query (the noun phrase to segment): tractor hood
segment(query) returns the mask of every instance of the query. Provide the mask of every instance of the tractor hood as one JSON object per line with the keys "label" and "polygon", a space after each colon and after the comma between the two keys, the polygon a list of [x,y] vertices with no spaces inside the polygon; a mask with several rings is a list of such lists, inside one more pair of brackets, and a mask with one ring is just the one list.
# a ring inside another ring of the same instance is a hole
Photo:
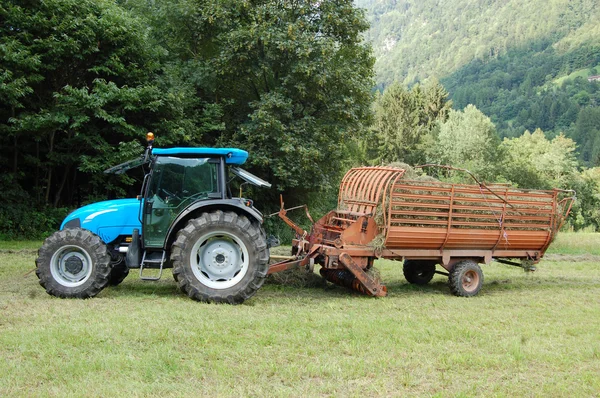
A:
{"label": "tractor hood", "polygon": [[106,243],[112,242],[120,236],[131,236],[134,228],[141,229],[141,224],[138,217],[140,208],[140,201],[136,199],[118,199],[94,203],[80,208],[74,211],[67,216],[61,225],[61,229],[80,227],[96,234]]}

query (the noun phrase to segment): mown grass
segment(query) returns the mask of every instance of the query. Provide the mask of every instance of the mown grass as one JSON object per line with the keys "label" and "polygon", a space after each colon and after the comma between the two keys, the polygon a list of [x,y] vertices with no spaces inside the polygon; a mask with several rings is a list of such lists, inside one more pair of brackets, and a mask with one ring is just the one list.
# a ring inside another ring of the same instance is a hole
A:
{"label": "mown grass", "polygon": [[600,233],[589,233],[567,232],[560,232],[550,246],[546,253],[550,254],[581,255],[600,255]]}
{"label": "mown grass", "polygon": [[567,262],[543,261],[534,274],[499,264],[484,266],[485,286],[478,297],[467,299],[450,296],[443,276],[436,276],[428,286],[418,287],[405,283],[399,263],[384,260],[377,263],[390,295],[382,300],[365,297],[332,285],[322,288],[294,288],[268,284],[243,306],[211,305],[194,302],[179,293],[168,272],[159,283],[140,282],[132,274],[117,288],[108,288],[92,300],[61,300],[46,295],[31,271],[35,255],[29,250],[0,254],[0,385],[0,396],[443,396],[595,396],[600,389],[600,264],[593,262]]}

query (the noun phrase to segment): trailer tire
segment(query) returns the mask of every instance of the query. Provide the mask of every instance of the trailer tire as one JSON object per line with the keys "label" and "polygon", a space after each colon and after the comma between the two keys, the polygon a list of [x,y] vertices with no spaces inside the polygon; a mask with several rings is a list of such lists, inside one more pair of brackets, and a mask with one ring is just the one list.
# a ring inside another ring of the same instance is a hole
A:
{"label": "trailer tire", "polygon": [[454,265],[449,274],[449,278],[448,282],[451,291],[454,295],[462,297],[471,297],[478,294],[483,284],[484,277],[480,266],[474,260],[463,260]]}
{"label": "trailer tire", "polygon": [[403,266],[403,272],[406,279],[409,283],[414,284],[421,285],[425,285],[430,282],[433,277],[435,273],[436,267],[436,262],[428,260],[405,260]]}
{"label": "trailer tire", "polygon": [[78,228],[57,231],[45,240],[42,246],[38,251],[38,257],[36,261],[36,272],[40,285],[44,287],[48,294],[62,298],[90,298],[95,296],[107,285],[111,269],[110,256],[104,243],[98,236],[87,230]]}
{"label": "trailer tire", "polygon": [[258,224],[251,222],[246,216],[231,212],[217,211],[203,214],[199,217],[189,221],[186,227],[180,230],[172,246],[171,257],[173,264],[173,275],[180,289],[192,299],[207,302],[238,304],[250,298],[264,283],[269,267],[269,252],[264,234]]}

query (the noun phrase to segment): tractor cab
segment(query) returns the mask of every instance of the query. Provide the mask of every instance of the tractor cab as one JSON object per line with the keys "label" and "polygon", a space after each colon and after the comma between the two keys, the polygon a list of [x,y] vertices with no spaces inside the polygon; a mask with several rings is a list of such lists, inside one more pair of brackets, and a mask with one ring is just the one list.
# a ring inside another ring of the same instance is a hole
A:
{"label": "tractor cab", "polygon": [[175,238],[176,233],[194,214],[216,208],[225,210],[229,209],[246,213],[262,224],[262,215],[253,205],[253,201],[241,197],[233,197],[228,183],[230,174],[240,177],[246,183],[269,188],[271,184],[236,166],[244,164],[248,157],[248,152],[235,148],[180,147],[176,148],[152,148],[153,136],[148,136],[149,145],[140,162],[139,158],[125,163],[126,167],[118,168],[122,172],[138,165],[147,164],[149,168],[144,178],[142,193],[139,197],[139,219],[142,228],[132,230],[132,239],[127,251],[126,262],[128,268],[139,268],[141,280],[155,280],[161,277],[147,277],[143,275],[144,268],[158,268],[162,270],[168,255],[169,248]]}

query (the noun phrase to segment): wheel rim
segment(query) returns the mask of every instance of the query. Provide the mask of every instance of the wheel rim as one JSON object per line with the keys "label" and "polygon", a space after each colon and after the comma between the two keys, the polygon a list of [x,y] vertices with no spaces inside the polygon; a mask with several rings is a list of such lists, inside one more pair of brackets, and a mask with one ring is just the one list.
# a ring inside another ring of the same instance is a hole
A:
{"label": "wheel rim", "polygon": [[476,271],[472,270],[467,270],[469,271],[465,272],[461,279],[462,284],[462,288],[467,292],[472,292],[476,290],[479,284],[479,275]]}
{"label": "wheel rim", "polygon": [[71,245],[61,247],[52,257],[50,263],[50,270],[53,277],[58,283],[66,287],[76,287],[85,283],[89,278],[92,272],[92,261],[90,256],[87,251],[78,246]]}
{"label": "wheel rim", "polygon": [[216,231],[204,235],[197,240],[192,249],[190,257],[190,262],[194,275],[201,283],[210,288],[217,289],[226,289],[234,286],[242,280],[248,271],[249,257],[248,251],[246,245],[236,236],[230,233],[223,231]]}

